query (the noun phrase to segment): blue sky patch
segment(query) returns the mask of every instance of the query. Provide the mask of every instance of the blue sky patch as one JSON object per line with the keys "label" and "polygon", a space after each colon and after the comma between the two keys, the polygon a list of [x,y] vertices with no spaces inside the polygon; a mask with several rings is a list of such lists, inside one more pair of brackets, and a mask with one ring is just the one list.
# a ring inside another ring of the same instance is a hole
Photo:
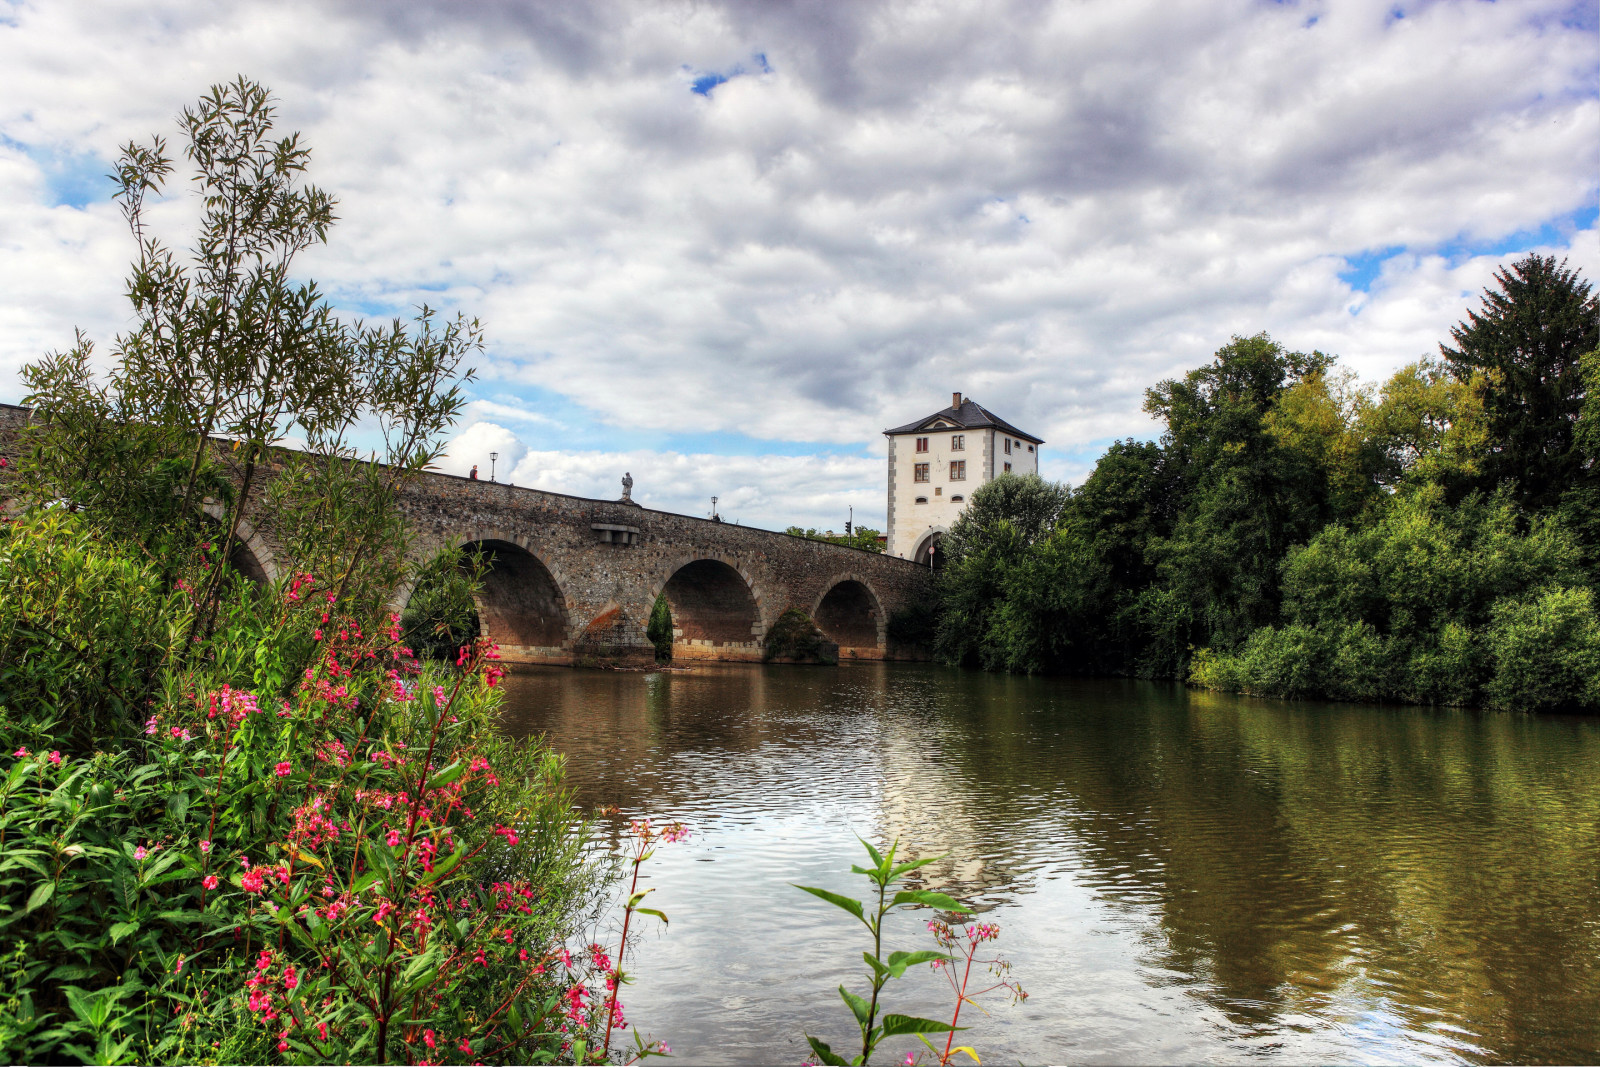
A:
{"label": "blue sky patch", "polygon": [[[742,64],[737,64],[726,72],[708,71],[699,73],[692,81],[690,87],[693,93],[709,97],[716,87],[734,78],[749,73]],[[770,73],[772,70],[765,53],[755,53],[752,58],[758,73]],[[693,71],[691,67],[685,65],[683,69]]]}
{"label": "blue sky patch", "polygon": [[108,176],[114,168],[111,164],[89,152],[70,152],[27,144],[0,135],[0,145],[24,153],[41,171],[46,183],[47,202],[52,206],[65,206],[82,209],[93,203],[109,201],[116,190],[116,183]]}
{"label": "blue sky patch", "polygon": [[1547,220],[1538,227],[1520,230],[1495,239],[1475,239],[1459,237],[1435,246],[1410,247],[1394,245],[1345,256],[1346,267],[1338,273],[1340,278],[1358,292],[1369,292],[1387,260],[1400,254],[1440,255],[1454,266],[1474,257],[1487,256],[1506,257],[1515,256],[1531,248],[1567,244],[1576,232],[1594,227],[1600,217],[1600,207],[1592,205]]}

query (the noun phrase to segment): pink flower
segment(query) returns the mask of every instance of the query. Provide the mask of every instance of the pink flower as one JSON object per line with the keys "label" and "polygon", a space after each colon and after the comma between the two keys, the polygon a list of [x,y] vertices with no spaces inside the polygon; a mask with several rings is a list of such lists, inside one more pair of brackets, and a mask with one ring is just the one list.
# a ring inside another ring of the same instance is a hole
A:
{"label": "pink flower", "polygon": [[386,836],[386,841],[389,846],[399,846],[402,842],[402,836],[399,831],[395,829],[390,829]]}
{"label": "pink flower", "polygon": [[319,1039],[325,1043],[327,1040],[327,1026],[326,1022],[319,1022],[317,1025],[319,1035]]}
{"label": "pink flower", "polygon": [[423,1033],[423,1039],[427,1048],[434,1049],[436,1046],[434,1031],[430,1029],[425,1029]]}
{"label": "pink flower", "polygon": [[299,983],[294,966],[291,965],[286,968],[284,976],[284,984],[285,988],[291,990],[297,987]]}
{"label": "pink flower", "polygon": [[289,761],[282,761],[277,764],[275,768],[275,772],[278,777],[284,777],[289,775],[292,771],[292,767]]}
{"label": "pink flower", "polygon": [[54,765],[59,765],[62,760],[61,753],[57,750],[53,750],[48,757],[49,761]]}
{"label": "pink flower", "polygon": [[148,853],[144,846],[141,845],[136,847],[133,854],[136,861],[143,861],[146,857]]}
{"label": "pink flower", "polygon": [[216,888],[220,882],[216,875],[212,874],[205,876],[202,880],[202,884],[206,890],[211,890]]}
{"label": "pink flower", "polygon": [[177,960],[174,970],[175,974],[181,973],[185,959],[181,954]]}
{"label": "pink flower", "polygon": [[15,758],[26,758],[29,754],[27,747],[21,747],[13,753]]}
{"label": "pink flower", "polygon": [[212,850],[212,842],[209,840],[202,840],[199,844],[199,848],[202,854],[209,854]]}
{"label": "pink flower", "polygon": [[458,1047],[459,1051],[470,1054],[472,1050],[470,1043],[467,1038],[462,1037],[459,1042]]}
{"label": "pink flower", "polygon": [[259,868],[248,872],[241,878],[241,888],[247,892],[263,892],[264,874]]}

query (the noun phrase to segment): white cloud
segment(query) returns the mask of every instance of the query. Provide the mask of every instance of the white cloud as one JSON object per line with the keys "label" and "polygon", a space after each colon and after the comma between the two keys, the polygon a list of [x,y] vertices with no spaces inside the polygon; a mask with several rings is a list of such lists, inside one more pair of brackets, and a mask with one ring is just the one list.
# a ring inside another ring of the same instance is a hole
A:
{"label": "white cloud", "polygon": [[[629,463],[643,492],[699,514],[719,487],[764,524],[823,523],[869,488],[882,521],[879,430],[928,412],[958,388],[1047,439],[1046,473],[1080,473],[1059,457],[1093,440],[1151,431],[1138,406],[1144,387],[1201,362],[1232,334],[1268,330],[1289,346],[1338,352],[1369,378],[1433,350],[1502,258],[1476,249],[1541,244],[1598,274],[1596,232],[1516,238],[1596,205],[1600,156],[1593,11],[1563,2],[1146,0],[950,0],[864,4],[672,3],[210,2],[19,4],[0,32],[0,250],[0,398],[15,399],[14,368],[86,325],[104,346],[126,317],[117,294],[130,247],[112,205],[57,206],[40,152],[111,159],[121,140],[174,131],[172,117],[206,85],[242,70],[276,89],[286,128],[303,130],[315,150],[314,178],[340,196],[342,222],[306,265],[352,309],[402,309],[420,301],[481,316],[491,341],[470,422],[452,447],[453,457],[496,450],[553,487],[610,496]],[[1343,282],[1344,257],[1397,249],[1366,293]],[[764,441],[863,447],[859,459],[798,459]],[[703,455],[705,434],[719,434],[747,456]],[[740,69],[706,96],[690,90],[697,77]],[[610,452],[597,427],[629,442]]]}

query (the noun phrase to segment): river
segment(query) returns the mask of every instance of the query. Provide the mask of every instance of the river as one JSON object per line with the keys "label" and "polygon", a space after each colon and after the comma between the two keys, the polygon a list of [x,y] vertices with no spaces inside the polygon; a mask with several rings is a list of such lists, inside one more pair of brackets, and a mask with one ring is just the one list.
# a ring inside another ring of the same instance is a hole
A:
{"label": "river", "polygon": [[[1600,1058],[1600,723],[1591,719],[1244,699],[1142,681],[1014,678],[911,664],[849,664],[834,668],[707,664],[682,673],[530,669],[508,678],[506,721],[516,734],[544,733],[564,755],[581,803],[686,823],[690,839],[661,847],[645,868],[652,901],[672,922],[646,928],[624,998],[630,1020],[689,1063],[802,1062],[807,1031],[848,1050],[854,1025],[835,987],[861,987],[866,933],[843,913],[789,887],[797,882],[865,896],[856,835],[920,856],[946,854],[922,884],[954,894],[1001,928],[996,947],[1031,996],[1020,1004],[991,999],[963,1037],[987,1062],[1594,1062]],[[932,970],[921,967],[887,993],[890,1009],[948,1017],[951,999]],[[885,948],[932,948],[922,911],[891,926]],[[878,1059],[899,1063],[911,1038]]]}

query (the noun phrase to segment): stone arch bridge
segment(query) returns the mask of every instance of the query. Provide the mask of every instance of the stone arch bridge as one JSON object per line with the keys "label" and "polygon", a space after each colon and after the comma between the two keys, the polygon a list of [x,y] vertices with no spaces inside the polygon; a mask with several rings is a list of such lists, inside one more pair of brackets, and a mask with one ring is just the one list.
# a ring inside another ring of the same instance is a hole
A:
{"label": "stone arch bridge", "polygon": [[[921,658],[921,649],[896,647],[887,634],[888,616],[925,598],[932,578],[928,568],[906,560],[794,536],[643,508],[630,502],[589,499],[430,472],[408,483],[399,503],[415,536],[413,552],[421,559],[447,548],[480,548],[493,558],[479,602],[480,623],[510,662],[652,662],[655,651],[645,632],[657,594],[665,594],[674,621],[674,659],[761,660],[767,631],[784,612],[797,608],[810,616],[847,659]],[[232,562],[240,572],[260,580],[275,580],[288,566],[270,530],[252,524],[254,508],[248,506]],[[15,453],[16,435],[30,415],[26,408],[0,404],[0,454]],[[394,606],[402,609],[411,590],[396,590]]]}
{"label": "stone arch bridge", "polygon": [[[400,503],[417,538],[414,552],[423,557],[448,548],[480,548],[493,559],[478,606],[482,629],[499,643],[506,660],[550,663],[651,661],[655,654],[645,631],[656,596],[665,595],[674,620],[674,659],[761,660],[766,630],[788,609],[803,610],[840,649],[841,659],[915,658],[919,650],[896,647],[887,634],[888,616],[927,597],[931,578],[928,568],[877,553],[746,527],[644,508],[629,502],[591,499],[431,473],[409,484]],[[256,552],[271,550],[258,535],[249,542]],[[403,603],[410,590],[399,590],[395,604]]]}

